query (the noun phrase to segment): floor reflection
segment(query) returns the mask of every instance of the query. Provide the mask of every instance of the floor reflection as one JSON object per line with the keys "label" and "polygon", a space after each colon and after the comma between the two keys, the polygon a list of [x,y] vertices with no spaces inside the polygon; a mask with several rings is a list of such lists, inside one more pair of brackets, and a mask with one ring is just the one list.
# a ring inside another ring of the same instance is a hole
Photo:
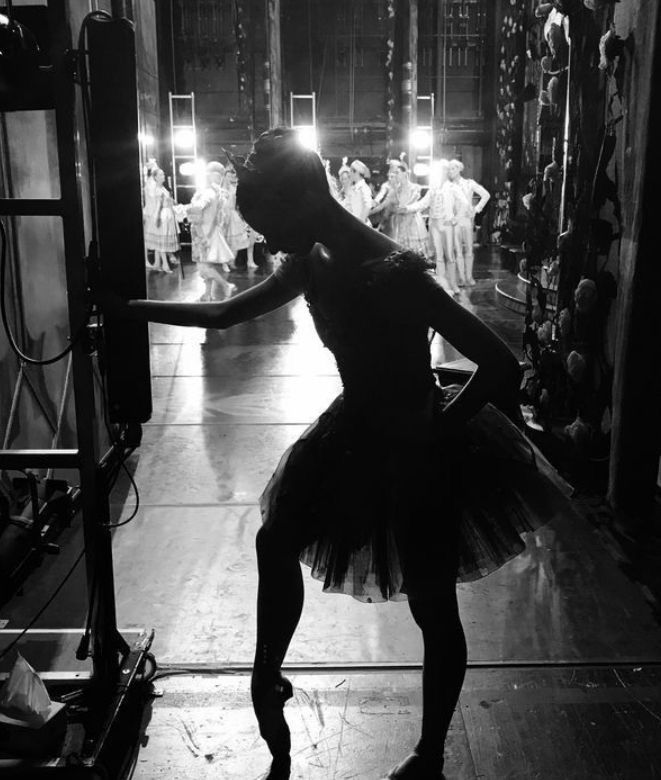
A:
{"label": "floor reflection", "polygon": [[[145,428],[142,446],[135,460],[144,507],[138,521],[120,530],[115,537],[118,609],[122,625],[153,625],[156,629],[155,655],[165,663],[249,663],[253,653],[256,580],[253,539],[260,522],[257,500],[281,453],[328,404],[341,387],[332,358],[317,339],[304,301],[299,299],[286,307],[225,332],[152,326],[153,418]],[[661,644],[661,634],[638,590],[622,575],[587,523],[577,519],[542,529],[530,537],[526,552],[486,579],[459,587],[472,663],[653,658]],[[421,641],[405,604],[364,605],[342,596],[321,594],[320,584],[306,577],[307,604],[288,660],[308,664],[361,663],[418,663],[422,655]],[[462,291],[461,303],[474,311],[516,348],[519,340],[520,317],[497,306],[493,282],[502,273],[492,252],[478,257],[478,286]],[[151,297],[193,300],[200,292],[195,270],[187,264],[184,277],[149,277]],[[432,361],[436,364],[462,357],[437,336],[432,346]],[[260,276],[234,274],[231,279],[242,289],[262,280]],[[117,496],[128,495],[127,485],[119,483]]]}

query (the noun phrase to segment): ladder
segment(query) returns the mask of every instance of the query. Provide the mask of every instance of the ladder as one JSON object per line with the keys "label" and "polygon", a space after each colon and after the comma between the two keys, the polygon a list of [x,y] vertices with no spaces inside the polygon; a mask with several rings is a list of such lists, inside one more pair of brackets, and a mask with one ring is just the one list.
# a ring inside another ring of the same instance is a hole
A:
{"label": "ladder", "polygon": [[[417,108],[416,115],[418,119],[416,126],[416,132],[424,133],[428,137],[429,141],[426,147],[416,152],[415,159],[415,164],[420,163],[427,166],[429,170],[434,157],[434,124],[435,96],[433,92],[428,95],[417,95]],[[420,117],[423,117],[422,122],[420,122]]]}
{"label": "ladder", "polygon": [[301,142],[308,147],[318,151],[318,145],[316,107],[316,92],[304,94],[296,94],[290,91],[290,126],[299,132]]}
{"label": "ladder", "polygon": [[198,173],[198,152],[195,103],[195,96],[193,92],[185,94],[175,94],[168,91],[170,130],[172,177],[171,182],[173,196],[176,203],[189,203],[196,188],[196,177]]}
{"label": "ladder", "polygon": [[[12,449],[10,435],[5,435],[0,452],[0,470],[46,470],[49,475],[55,470],[71,471],[77,480],[75,505],[82,517],[83,546],[69,574],[81,560],[86,570],[89,639],[91,643],[91,672],[83,671],[48,673],[48,679],[77,686],[88,684],[96,719],[82,758],[86,765],[94,765],[109,744],[108,737],[128,691],[141,668],[154,634],[141,636],[131,647],[117,629],[109,500],[107,492],[107,468],[116,453],[115,445],[101,457],[105,442],[97,404],[99,395],[93,326],[88,325],[87,299],[88,277],[96,263],[93,251],[87,256],[82,181],[88,174],[79,145],[81,134],[74,77],[75,72],[68,6],[57,0],[49,0],[43,11],[50,35],[50,66],[42,68],[31,89],[13,92],[0,106],[3,125],[9,112],[42,112],[53,116],[56,133],[56,159],[51,171],[55,185],[52,194],[21,193],[15,198],[11,179],[5,179],[0,199],[0,213],[9,246],[14,249],[25,217],[60,221],[62,241],[47,248],[55,255],[62,244],[68,306],[68,329],[71,342],[61,401],[66,406],[66,393],[73,391],[75,433],[68,447],[59,446],[59,424],[65,411],[60,409],[51,448]],[[0,644],[0,652],[6,656],[7,648],[35,641],[25,629],[1,631],[3,640],[15,635],[13,642]],[[25,383],[25,362],[22,357],[12,407],[16,405]],[[75,656],[81,661],[89,656],[81,643]],[[80,637],[83,627],[70,631]],[[0,148],[9,157],[9,145]],[[135,159],[139,159],[136,134]],[[36,628],[36,633],[50,633]],[[60,629],[63,636],[70,630]]]}

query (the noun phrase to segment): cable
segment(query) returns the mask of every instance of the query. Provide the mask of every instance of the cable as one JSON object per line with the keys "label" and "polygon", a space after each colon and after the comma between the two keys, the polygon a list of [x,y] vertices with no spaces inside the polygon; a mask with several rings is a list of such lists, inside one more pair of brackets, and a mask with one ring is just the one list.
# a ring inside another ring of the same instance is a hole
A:
{"label": "cable", "polygon": [[3,326],[11,349],[21,362],[31,365],[45,366],[56,363],[68,355],[80,339],[85,331],[93,310],[89,306],[83,323],[74,334],[66,348],[54,356],[46,359],[37,359],[23,353],[16,340],[10,326],[6,305],[6,276],[7,254],[7,236],[6,229],[2,220],[0,220],[0,238],[1,242],[0,255],[0,313]]}
{"label": "cable", "polygon": [[36,614],[28,624],[8,646],[0,652],[0,660],[6,656],[32,627],[51,604],[60,592],[73,573],[84,556],[85,549],[83,548],[68,572],[55,590],[40,610]]}

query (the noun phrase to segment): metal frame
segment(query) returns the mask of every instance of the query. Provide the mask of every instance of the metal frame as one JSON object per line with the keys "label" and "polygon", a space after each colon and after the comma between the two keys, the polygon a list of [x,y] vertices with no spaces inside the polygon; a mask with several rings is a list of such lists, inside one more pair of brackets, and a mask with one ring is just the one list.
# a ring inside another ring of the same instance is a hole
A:
{"label": "metal frame", "polygon": [[[69,382],[74,392],[77,448],[65,450],[8,449],[8,433],[0,451],[0,469],[28,468],[52,470],[58,468],[76,469],[79,474],[78,504],[82,519],[90,617],[92,673],[89,682],[95,691],[90,704],[98,709],[97,728],[86,763],[96,764],[131,683],[136,677],[151,644],[153,633],[146,635],[131,648],[117,630],[109,506],[103,460],[100,456],[96,432],[95,377],[93,355],[87,338],[73,341],[63,396],[64,405]],[[52,90],[49,105],[29,107],[55,110],[60,197],[52,200],[22,200],[7,198],[0,200],[0,216],[9,218],[23,215],[56,216],[62,220],[70,334],[74,334],[86,317],[87,273],[81,185],[76,142],[76,96],[71,37],[65,4],[55,0],[49,0],[47,5],[48,19],[52,37]],[[19,394],[26,375],[22,365],[14,395]],[[79,686],[81,676],[75,675],[71,682]],[[59,431],[55,428],[53,444],[57,443]],[[18,103],[12,110],[20,110]]]}
{"label": "metal frame", "polygon": [[[194,162],[197,158],[197,139],[195,97],[194,91],[188,94],[175,94],[168,91],[172,173],[172,189],[175,202],[179,202],[178,189],[195,190],[195,183],[179,183],[180,177],[177,167],[183,162]],[[193,134],[193,145],[192,152],[188,154],[177,153],[175,142],[175,131],[183,129],[191,130]],[[190,123],[184,124],[179,123],[175,124],[175,105],[189,102],[190,118]]]}
{"label": "metal frame", "polygon": [[435,114],[435,95],[433,92],[428,95],[423,95],[417,94],[416,99],[417,103],[416,108],[416,117],[419,117],[419,106],[420,102],[429,102],[430,106],[430,124],[422,124],[416,123],[416,130],[424,130],[429,132],[430,142],[428,153],[419,154],[416,150],[415,158],[415,162],[421,161],[430,164],[434,158],[434,138],[435,126],[434,122]]}
{"label": "metal frame", "polygon": [[[293,129],[313,127],[316,134],[317,130],[316,94],[316,92],[305,94],[296,94],[290,91],[290,125]],[[295,109],[297,100],[298,102],[311,101],[312,117],[312,125],[295,123],[294,118]]]}

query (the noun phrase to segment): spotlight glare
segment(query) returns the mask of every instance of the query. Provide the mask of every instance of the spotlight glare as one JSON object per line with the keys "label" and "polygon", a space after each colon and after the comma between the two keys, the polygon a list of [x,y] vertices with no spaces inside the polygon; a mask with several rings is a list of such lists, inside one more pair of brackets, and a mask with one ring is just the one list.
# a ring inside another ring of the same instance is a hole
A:
{"label": "spotlight glare", "polygon": [[414,165],[413,170],[414,175],[418,177],[425,177],[429,175],[430,171],[430,166],[426,163],[419,162]]}
{"label": "spotlight glare", "polygon": [[419,128],[411,132],[411,142],[413,146],[420,150],[426,149],[431,146],[431,133],[427,130]]}
{"label": "spotlight glare", "polygon": [[195,185],[197,189],[202,189],[206,187],[207,181],[206,169],[207,161],[201,158],[197,158],[194,163]]}
{"label": "spotlight glare", "polygon": [[183,128],[178,130],[174,133],[174,143],[176,147],[182,150],[189,150],[194,148],[195,144],[195,135],[192,129]]}
{"label": "spotlight glare", "polygon": [[437,184],[441,181],[443,169],[447,167],[444,163],[439,160],[432,160],[429,171],[430,179],[430,184]]}
{"label": "spotlight glare", "polygon": [[318,142],[316,130],[314,126],[302,126],[297,129],[297,132],[299,143],[305,147],[314,151],[318,151]]}
{"label": "spotlight glare", "polygon": [[188,161],[183,163],[179,167],[179,172],[182,176],[186,176],[188,177],[196,175],[196,166],[194,162]]}
{"label": "spotlight glare", "polygon": [[150,147],[154,145],[154,136],[148,133],[140,132],[139,131],[138,136],[139,143],[140,143],[147,147]]}

